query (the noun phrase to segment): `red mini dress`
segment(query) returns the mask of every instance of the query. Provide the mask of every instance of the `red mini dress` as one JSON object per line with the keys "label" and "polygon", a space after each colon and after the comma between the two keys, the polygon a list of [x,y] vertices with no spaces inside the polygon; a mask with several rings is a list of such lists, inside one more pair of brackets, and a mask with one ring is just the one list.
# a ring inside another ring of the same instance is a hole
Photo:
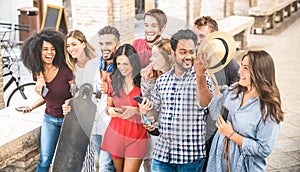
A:
{"label": "red mini dress", "polygon": [[[141,116],[138,114],[136,114],[130,118],[126,119],[122,119],[117,117],[112,118],[106,131],[104,137],[101,149],[105,151],[110,152],[112,158],[124,158],[122,157],[131,158],[144,158],[146,155],[148,143],[148,139],[146,130],[143,126],[141,122]],[[138,103],[132,98],[135,96],[140,96],[141,90],[139,87],[135,86],[131,92],[127,96],[121,88],[120,93],[120,97],[114,96],[113,101],[115,107],[119,108],[123,107],[123,111],[125,111],[124,106],[129,106],[138,107]],[[109,88],[109,94],[111,91],[111,84]]]}

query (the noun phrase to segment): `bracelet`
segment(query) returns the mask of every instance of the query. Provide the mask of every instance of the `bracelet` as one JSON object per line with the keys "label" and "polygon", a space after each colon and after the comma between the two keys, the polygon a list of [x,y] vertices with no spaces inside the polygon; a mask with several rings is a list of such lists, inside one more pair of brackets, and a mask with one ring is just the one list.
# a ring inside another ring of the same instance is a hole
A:
{"label": "bracelet", "polygon": [[228,137],[230,140],[231,138],[235,133],[235,131],[233,131]]}

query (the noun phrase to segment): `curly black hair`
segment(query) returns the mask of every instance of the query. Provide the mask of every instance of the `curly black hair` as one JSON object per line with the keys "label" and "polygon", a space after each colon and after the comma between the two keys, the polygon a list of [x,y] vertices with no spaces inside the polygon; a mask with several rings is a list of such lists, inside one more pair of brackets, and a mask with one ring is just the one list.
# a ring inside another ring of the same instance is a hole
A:
{"label": "curly black hair", "polygon": [[56,53],[53,61],[53,65],[57,67],[65,67],[66,65],[65,55],[64,48],[64,36],[61,32],[57,31],[53,28],[46,28],[41,31],[42,32],[36,33],[34,34],[25,41],[22,48],[21,53],[21,60],[22,60],[25,67],[29,69],[32,73],[39,73],[44,71],[45,70],[41,56],[42,56],[42,47],[43,41],[45,41],[51,43],[55,49]]}

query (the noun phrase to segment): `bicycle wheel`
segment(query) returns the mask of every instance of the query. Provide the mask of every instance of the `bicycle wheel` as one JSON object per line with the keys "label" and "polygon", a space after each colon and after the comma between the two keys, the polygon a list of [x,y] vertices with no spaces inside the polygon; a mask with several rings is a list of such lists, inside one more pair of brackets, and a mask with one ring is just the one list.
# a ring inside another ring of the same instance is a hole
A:
{"label": "bicycle wheel", "polygon": [[6,104],[7,108],[9,106],[19,107],[20,106],[31,105],[36,101],[37,101],[40,96],[35,91],[35,83],[25,83],[27,84],[23,84],[13,90],[9,96]]}

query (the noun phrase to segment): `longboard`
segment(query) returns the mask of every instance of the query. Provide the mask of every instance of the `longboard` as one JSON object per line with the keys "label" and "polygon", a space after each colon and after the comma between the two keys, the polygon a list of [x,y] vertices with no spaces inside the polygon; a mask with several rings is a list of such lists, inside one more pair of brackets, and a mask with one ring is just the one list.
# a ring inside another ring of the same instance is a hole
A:
{"label": "longboard", "polygon": [[70,100],[69,104],[71,107],[71,111],[65,116],[56,150],[55,156],[53,164],[53,172],[79,172],[81,171],[86,152],[88,146],[93,125],[96,112],[96,106],[91,99],[93,92],[93,88],[91,84],[85,83],[80,87],[78,96]]}

